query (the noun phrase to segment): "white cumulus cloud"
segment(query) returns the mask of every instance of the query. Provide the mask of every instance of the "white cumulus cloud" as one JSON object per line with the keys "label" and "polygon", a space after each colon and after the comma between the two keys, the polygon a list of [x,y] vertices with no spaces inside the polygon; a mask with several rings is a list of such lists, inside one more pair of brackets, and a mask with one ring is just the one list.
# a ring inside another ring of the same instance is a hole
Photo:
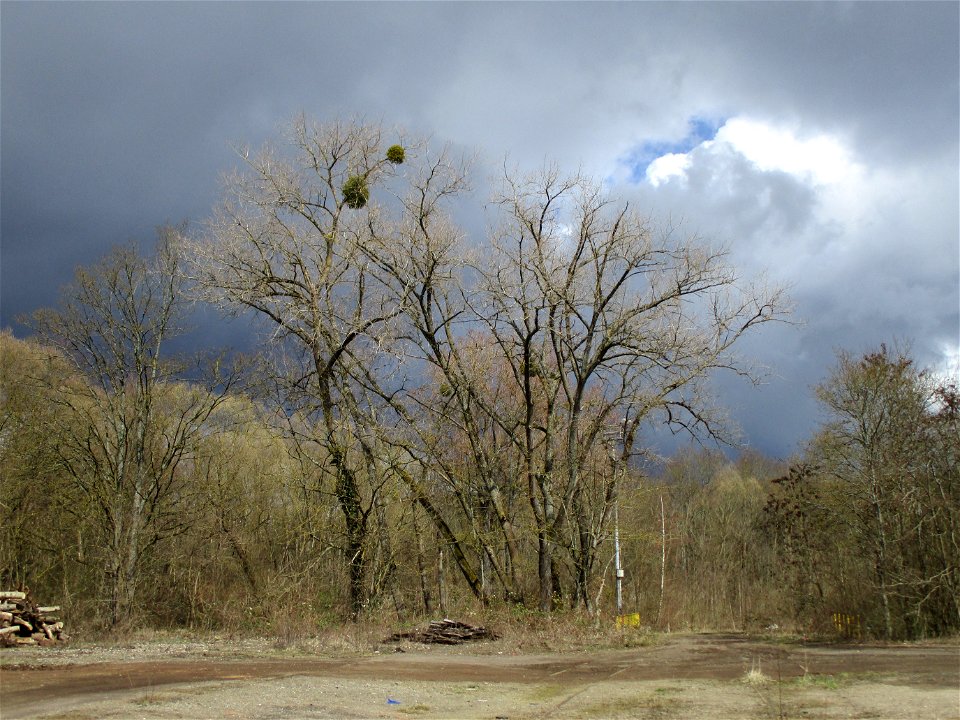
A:
{"label": "white cumulus cloud", "polygon": [[684,177],[686,171],[689,167],[691,163],[689,153],[669,153],[656,159],[649,164],[646,170],[646,178],[652,185],[657,186],[673,177]]}
{"label": "white cumulus cloud", "polygon": [[655,187],[670,179],[684,177],[691,164],[691,153],[728,149],[737,152],[762,171],[782,171],[814,184],[834,184],[862,176],[863,169],[839,139],[826,134],[803,137],[791,128],[778,127],[759,120],[743,117],[735,117],[727,121],[718,131],[714,139],[703,142],[686,153],[670,153],[657,158],[646,168],[646,179]]}

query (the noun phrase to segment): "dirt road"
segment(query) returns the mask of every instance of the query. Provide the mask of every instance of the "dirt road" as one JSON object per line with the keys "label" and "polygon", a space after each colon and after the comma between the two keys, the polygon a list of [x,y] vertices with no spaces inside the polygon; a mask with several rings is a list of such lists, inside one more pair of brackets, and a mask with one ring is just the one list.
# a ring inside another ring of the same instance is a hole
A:
{"label": "dirt road", "polygon": [[18,656],[16,650],[0,655],[0,716],[4,720],[32,717],[74,719],[107,717],[182,718],[230,717],[301,718],[475,717],[479,718],[614,717],[825,717],[960,718],[960,651],[956,645],[818,645],[763,642],[736,635],[667,635],[656,646],[585,653],[528,655],[496,654],[471,655],[436,647],[408,646],[405,653],[385,645],[379,653],[358,657],[206,657],[200,652],[183,652],[181,657],[122,658],[118,661],[85,662],[85,655],[63,664],[52,664],[39,654]]}

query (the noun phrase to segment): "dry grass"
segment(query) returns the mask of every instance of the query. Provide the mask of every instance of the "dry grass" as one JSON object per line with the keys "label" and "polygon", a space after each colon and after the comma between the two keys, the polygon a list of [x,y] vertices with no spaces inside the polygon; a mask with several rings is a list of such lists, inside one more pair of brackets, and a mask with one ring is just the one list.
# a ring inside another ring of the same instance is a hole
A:
{"label": "dry grass", "polygon": [[[303,602],[278,603],[266,617],[260,616],[256,622],[237,623],[223,629],[153,629],[144,625],[124,631],[84,633],[82,638],[73,637],[72,647],[90,644],[132,648],[141,645],[187,646],[224,640],[233,642],[262,641],[270,651],[340,655],[363,654],[382,649],[383,640],[396,632],[419,628],[444,616],[440,611],[430,616],[412,616],[398,622],[395,614],[387,611],[370,611],[357,622],[317,611]],[[614,617],[605,615],[599,620],[583,612],[565,611],[545,613],[516,606],[505,605],[478,609],[466,603],[461,609],[450,608],[445,616],[492,629],[501,637],[495,642],[469,643],[470,652],[477,654],[505,652],[579,652],[600,649],[645,647],[659,644],[663,635],[646,627],[617,627]]]}
{"label": "dry grass", "polygon": [[578,716],[589,718],[634,718],[638,717],[651,718],[668,717],[677,709],[678,702],[674,699],[656,695],[650,696],[639,695],[632,697],[623,697],[587,705],[579,709]]}
{"label": "dry grass", "polygon": [[151,692],[144,695],[137,700],[133,701],[135,705],[142,706],[157,705],[171,700],[174,696],[168,693],[156,692]]}
{"label": "dry grass", "polygon": [[[489,609],[479,613],[467,613],[463,620],[491,628],[500,635],[497,651],[514,651],[573,652],[609,648],[643,647],[658,644],[661,635],[645,627],[617,627],[613,617],[602,617],[598,624],[594,617],[581,612],[562,612],[546,613],[515,607]],[[482,652],[479,644],[475,650]]]}
{"label": "dry grass", "polygon": [[762,686],[769,683],[773,680],[762,671],[762,667],[758,659],[752,663],[751,669],[744,674],[742,680],[746,684],[752,686]]}
{"label": "dry grass", "polygon": [[429,705],[419,703],[409,707],[400,707],[397,712],[407,715],[416,715],[428,713],[432,710]]}

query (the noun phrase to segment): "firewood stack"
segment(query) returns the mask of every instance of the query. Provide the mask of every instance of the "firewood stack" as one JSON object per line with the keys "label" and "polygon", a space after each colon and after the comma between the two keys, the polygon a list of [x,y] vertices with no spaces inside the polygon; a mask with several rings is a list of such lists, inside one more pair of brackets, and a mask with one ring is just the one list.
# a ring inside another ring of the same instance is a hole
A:
{"label": "firewood stack", "polygon": [[397,642],[403,639],[423,643],[454,645],[477,640],[495,640],[499,637],[493,630],[480,626],[474,626],[458,621],[447,619],[432,621],[427,628],[401,633],[397,633],[387,638],[386,642]]}
{"label": "firewood stack", "polygon": [[0,591],[0,646],[9,647],[24,645],[37,645],[46,646],[68,641],[68,637],[63,631],[64,626],[57,614],[60,610],[60,606],[37,606],[25,592],[17,591]]}

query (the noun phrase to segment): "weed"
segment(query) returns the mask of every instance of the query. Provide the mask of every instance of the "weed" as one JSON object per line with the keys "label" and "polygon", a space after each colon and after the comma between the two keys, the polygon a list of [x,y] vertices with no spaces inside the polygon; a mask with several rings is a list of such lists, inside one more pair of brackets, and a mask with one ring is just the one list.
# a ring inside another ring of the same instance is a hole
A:
{"label": "weed", "polygon": [[579,712],[585,717],[611,718],[624,717],[649,717],[654,718],[663,716],[676,704],[676,700],[655,696],[653,697],[626,697],[589,705],[582,708]]}
{"label": "weed", "polygon": [[813,687],[832,690],[837,690],[844,684],[839,677],[832,675],[815,675],[808,674],[795,678],[791,683],[799,687]]}
{"label": "weed", "polygon": [[761,686],[771,682],[771,678],[765,674],[762,670],[761,664],[759,660],[754,660],[751,665],[751,669],[745,673],[742,679],[744,683],[753,686]]}
{"label": "weed", "polygon": [[885,676],[881,673],[868,671],[856,673],[842,672],[834,674],[805,674],[792,680],[791,684],[801,688],[806,687],[833,690],[844,688],[856,682],[874,682]]}
{"label": "weed", "polygon": [[531,701],[544,701],[553,699],[564,693],[565,689],[564,685],[554,684],[549,684],[545,685],[536,685],[529,695]]}
{"label": "weed", "polygon": [[[783,682],[780,664],[780,657],[777,656],[776,678],[772,678],[764,673],[759,659],[754,660],[751,664],[751,669],[744,674],[742,681],[754,691],[770,712],[771,717],[775,717],[779,720],[786,719],[783,694]],[[775,682],[776,698],[772,697],[773,689],[767,686]]]}
{"label": "weed", "polygon": [[134,701],[134,704],[141,706],[146,706],[160,704],[170,699],[170,697],[164,693],[154,692],[146,694]]}
{"label": "weed", "polygon": [[401,713],[409,715],[416,715],[430,712],[430,706],[421,703],[420,703],[407,707],[402,707],[398,710]]}
{"label": "weed", "polygon": [[[661,642],[661,635],[647,628],[617,627],[612,617],[597,626],[594,616],[579,611],[559,611],[548,613],[518,606],[501,606],[488,609],[480,613],[465,613],[467,620],[492,628],[502,637],[497,650],[544,650],[552,652],[571,652],[613,648],[631,648],[652,646]],[[483,652],[484,643],[476,646],[477,652]]]}

